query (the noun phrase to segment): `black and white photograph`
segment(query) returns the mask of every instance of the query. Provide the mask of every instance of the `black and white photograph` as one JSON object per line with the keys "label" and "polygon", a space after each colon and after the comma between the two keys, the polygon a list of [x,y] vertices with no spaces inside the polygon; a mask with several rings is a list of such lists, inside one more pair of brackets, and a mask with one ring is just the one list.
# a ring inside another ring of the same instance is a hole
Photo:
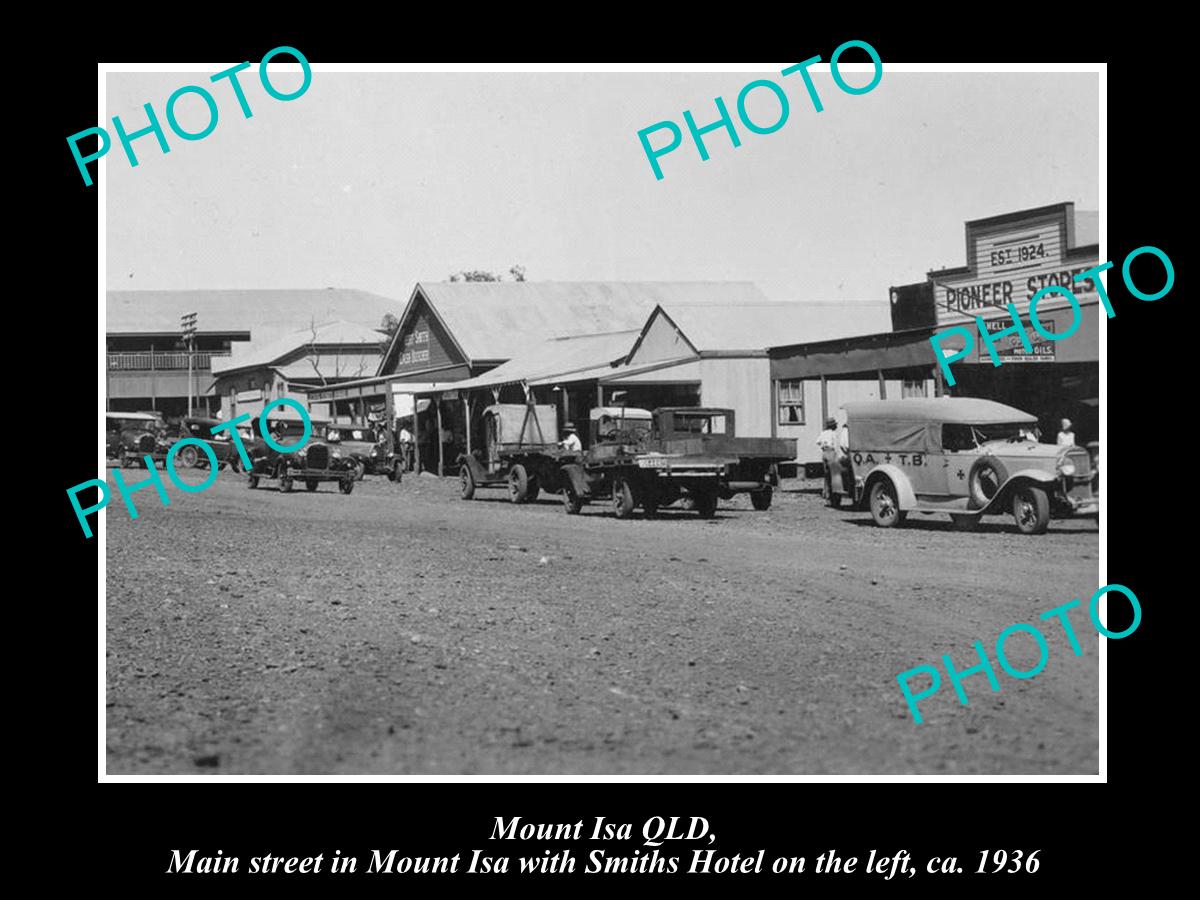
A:
{"label": "black and white photograph", "polygon": [[[70,497],[81,530],[102,555],[102,777],[340,776],[755,777],[1104,777],[1102,643],[1097,603],[1128,611],[1119,590],[1101,596],[1106,369],[1103,337],[1128,245],[1107,254],[1103,66],[892,66],[860,41],[831,69],[835,45],[812,48],[821,63],[775,66],[338,65],[282,53],[232,74],[192,65],[111,64],[101,73],[103,134],[72,145],[100,203],[102,478]],[[1131,271],[1143,295],[1160,288],[1164,264],[1147,250]]]}

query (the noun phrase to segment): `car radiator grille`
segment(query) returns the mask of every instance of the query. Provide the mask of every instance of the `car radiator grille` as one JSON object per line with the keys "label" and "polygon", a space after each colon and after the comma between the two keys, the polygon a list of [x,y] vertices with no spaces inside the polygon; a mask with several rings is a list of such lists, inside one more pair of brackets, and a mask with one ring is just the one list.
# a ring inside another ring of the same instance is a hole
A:
{"label": "car radiator grille", "polygon": [[309,449],[307,456],[307,467],[314,469],[324,469],[328,467],[329,461],[329,451],[327,447],[322,445],[318,445]]}
{"label": "car radiator grille", "polygon": [[1075,471],[1075,477],[1078,479],[1090,479],[1092,475],[1090,456],[1086,450],[1081,449],[1069,451],[1065,458],[1074,465]]}

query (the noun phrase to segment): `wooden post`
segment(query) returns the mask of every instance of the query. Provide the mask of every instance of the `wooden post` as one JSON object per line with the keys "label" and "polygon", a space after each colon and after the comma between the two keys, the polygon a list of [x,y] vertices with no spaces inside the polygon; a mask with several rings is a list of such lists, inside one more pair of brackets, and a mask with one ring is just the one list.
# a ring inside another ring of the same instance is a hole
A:
{"label": "wooden post", "polygon": [[464,424],[466,444],[466,454],[470,457],[472,450],[471,432],[470,409],[470,404],[466,391],[464,391],[461,396],[463,408]]}
{"label": "wooden post", "polygon": [[597,406],[602,408],[603,404],[603,386],[601,382],[597,381]]}
{"label": "wooden post", "polygon": [[932,367],[932,375],[934,382],[934,396],[939,397],[943,396],[945,392],[941,366],[937,365]]}
{"label": "wooden post", "polygon": [[413,472],[418,475],[421,471],[420,435],[419,414],[419,399],[414,393],[413,398],[413,445],[414,451]]}
{"label": "wooden post", "polygon": [[827,379],[825,375],[820,375],[820,382],[821,410],[821,423],[823,429],[825,421],[829,418],[828,405],[828,396]]}
{"label": "wooden post", "polygon": [[150,351],[151,390],[151,406],[152,410],[157,410],[156,401],[156,393],[157,379],[155,365],[154,349],[152,344]]}
{"label": "wooden post", "polygon": [[877,370],[879,391],[879,398],[882,400],[886,399],[886,385],[884,377],[883,369]]}
{"label": "wooden post", "polygon": [[438,476],[444,476],[444,445],[442,439],[442,428],[443,428],[441,399],[439,395],[437,402],[437,425],[436,440],[438,451]]}

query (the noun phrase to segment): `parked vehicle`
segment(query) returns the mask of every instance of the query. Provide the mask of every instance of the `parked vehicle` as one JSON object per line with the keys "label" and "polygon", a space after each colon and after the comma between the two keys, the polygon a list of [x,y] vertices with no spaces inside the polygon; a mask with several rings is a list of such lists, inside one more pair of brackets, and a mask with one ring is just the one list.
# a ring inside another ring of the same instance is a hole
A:
{"label": "parked vehicle", "polygon": [[[353,458],[345,455],[336,446],[325,439],[327,423],[312,420],[309,440],[302,449],[294,453],[282,453],[269,446],[257,431],[259,426],[256,418],[255,423],[256,437],[248,450],[253,465],[248,474],[248,487],[255,490],[263,479],[277,479],[281,493],[291,492],[297,482],[302,482],[308,491],[315,492],[321,482],[336,482],[343,494],[351,494],[357,475],[357,466]],[[300,439],[303,427],[297,418],[271,419],[268,426],[276,435],[276,443],[291,445]]]}
{"label": "parked vehicle", "polygon": [[556,410],[553,405],[493,404],[483,411],[484,446],[481,451],[459,456],[462,499],[472,499],[480,488],[506,488],[513,503],[535,502],[542,490],[558,493],[563,487],[562,464],[579,459],[579,454],[560,449]]}
{"label": "parked vehicle", "polygon": [[[241,470],[241,461],[231,436],[227,430],[213,435],[211,428],[221,424],[223,420],[203,417],[183,417],[174,433],[175,440],[189,437],[202,439],[209,445],[218,461],[218,469],[223,469],[229,465],[235,473]],[[205,468],[209,465],[208,456],[196,445],[187,445],[176,452],[176,465],[183,467],[200,467]]]}
{"label": "parked vehicle", "polygon": [[959,529],[974,530],[983,515],[1012,514],[1020,532],[1035,535],[1045,532],[1052,515],[1098,515],[1099,502],[1093,491],[1094,470],[1087,449],[1037,443],[1031,436],[1037,417],[1011,407],[988,400],[969,398],[910,399],[854,402],[844,404],[849,432],[849,452],[845,467],[831,464],[829,489],[835,502],[844,496],[869,509],[876,523],[884,528],[902,524],[909,512],[946,512]]}
{"label": "parked vehicle", "polygon": [[604,407],[591,410],[589,423],[590,443],[579,461],[564,465],[563,503],[568,513],[575,514],[588,499],[609,496],[617,518],[628,518],[638,506],[649,516],[671,503],[682,502],[706,518],[714,515],[720,499],[728,499],[739,493],[749,493],[755,510],[769,509],[774,487],[778,485],[778,464],[796,459],[795,439],[735,437],[734,410],[718,408],[665,407],[652,411],[621,407]]}
{"label": "parked vehicle", "polygon": [[110,459],[123,460],[122,448],[126,445],[121,435],[126,431],[139,433],[152,432],[158,428],[165,427],[162,419],[158,414],[137,412],[106,412],[106,457]]}
{"label": "parked vehicle", "polygon": [[[127,418],[121,422],[116,440],[116,451],[121,467],[146,467],[146,458],[149,457],[155,466],[165,461],[167,452],[176,438],[172,437],[164,421],[157,416],[142,414],[144,418]],[[121,414],[127,417],[131,414]]]}
{"label": "parked vehicle", "polygon": [[402,479],[403,464],[394,448],[391,433],[379,426],[370,426],[331,424],[327,431],[327,439],[329,443],[337,445],[343,455],[354,459],[358,468],[357,479],[361,480],[366,474],[386,475],[391,481],[399,483]]}

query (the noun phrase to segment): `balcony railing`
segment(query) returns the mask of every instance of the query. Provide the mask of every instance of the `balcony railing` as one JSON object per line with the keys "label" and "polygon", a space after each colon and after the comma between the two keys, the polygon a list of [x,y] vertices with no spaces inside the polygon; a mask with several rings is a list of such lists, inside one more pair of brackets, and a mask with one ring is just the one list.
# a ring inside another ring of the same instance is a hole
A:
{"label": "balcony railing", "polygon": [[[170,352],[144,351],[142,352],[108,352],[108,364],[109,371],[153,371],[188,370],[188,353],[176,351]],[[199,351],[194,354],[193,364],[196,371],[211,369],[211,358],[230,357],[230,351]]]}

